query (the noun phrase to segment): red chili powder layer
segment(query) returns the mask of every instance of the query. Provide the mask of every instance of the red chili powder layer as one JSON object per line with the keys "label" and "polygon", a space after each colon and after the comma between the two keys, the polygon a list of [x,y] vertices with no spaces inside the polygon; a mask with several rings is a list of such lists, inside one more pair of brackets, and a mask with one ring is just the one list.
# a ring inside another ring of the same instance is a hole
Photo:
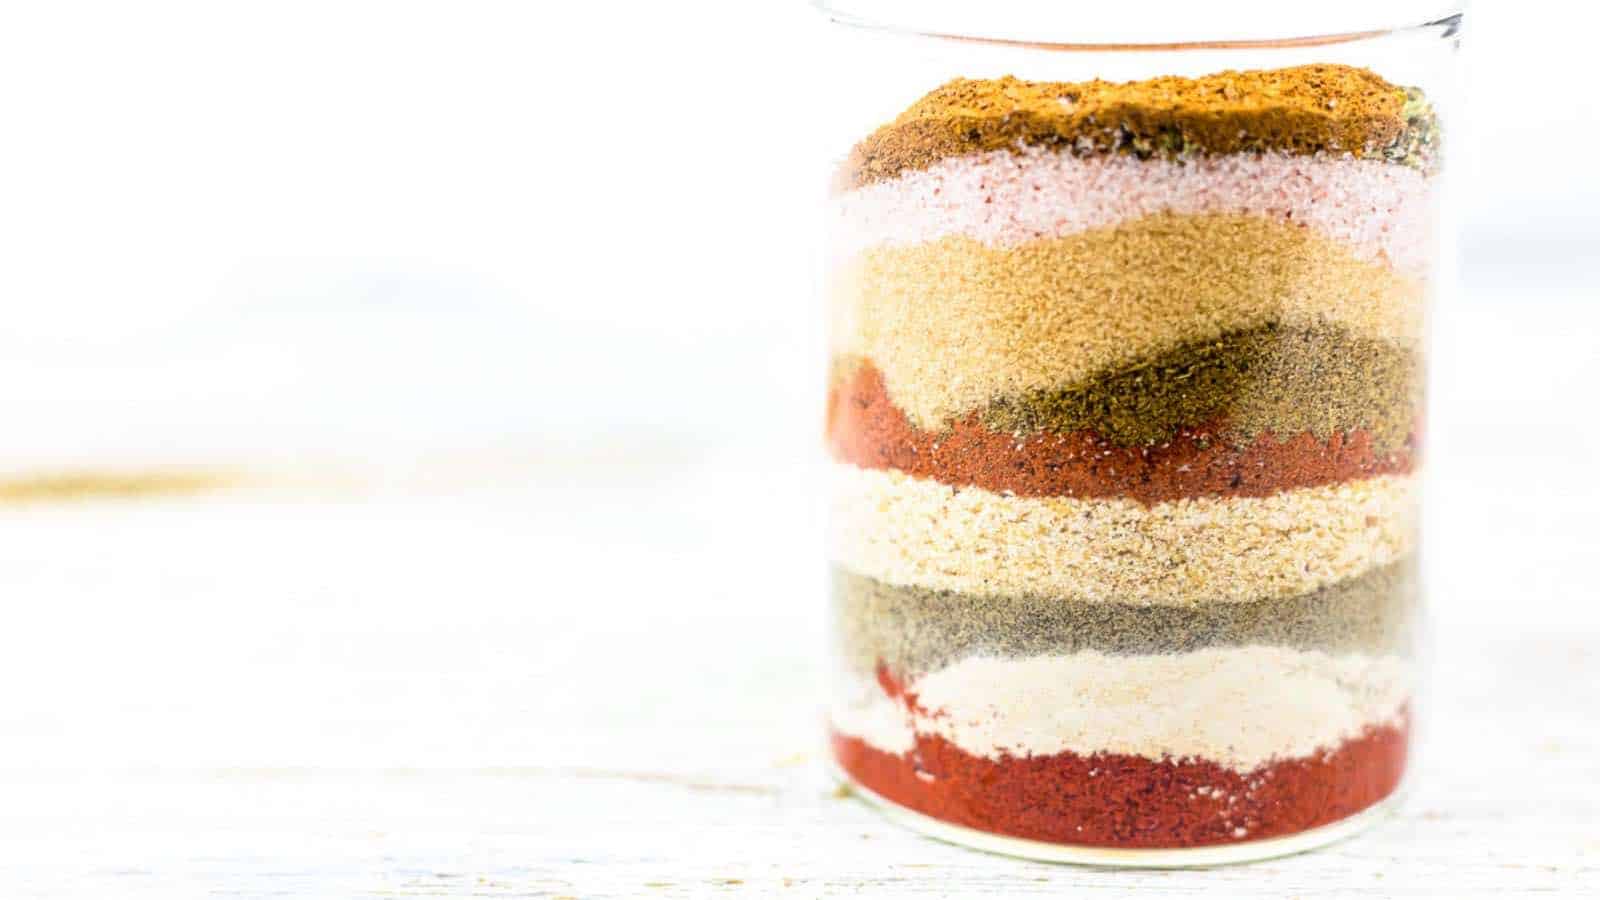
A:
{"label": "red chili powder layer", "polygon": [[1022,496],[1129,497],[1147,504],[1198,496],[1268,496],[1281,491],[1412,471],[1418,435],[1413,435],[1406,448],[1391,454],[1375,453],[1370,434],[1360,429],[1322,439],[1308,432],[1282,440],[1265,432],[1247,446],[1240,447],[1218,436],[1226,432],[1225,421],[1181,428],[1160,444],[1134,447],[1113,444],[1091,430],[1018,436],[988,428],[975,411],[943,432],[921,431],[890,401],[881,371],[864,363],[828,393],[827,442],[835,459],[866,468],[897,470],[949,484],[1010,492]]}
{"label": "red chili powder layer", "polygon": [[1243,842],[1293,834],[1338,821],[1375,804],[1396,790],[1406,765],[1408,726],[1370,727],[1332,751],[1317,756],[1277,762],[1244,774],[1209,761],[1155,761],[1144,757],[1103,753],[1086,756],[1071,753],[993,760],[969,754],[940,736],[918,734],[914,748],[903,755],[888,754],[851,735],[832,734],[835,760],[852,779],[890,801],[941,820],[989,832],[1054,843],[1123,848],[1182,848]]}

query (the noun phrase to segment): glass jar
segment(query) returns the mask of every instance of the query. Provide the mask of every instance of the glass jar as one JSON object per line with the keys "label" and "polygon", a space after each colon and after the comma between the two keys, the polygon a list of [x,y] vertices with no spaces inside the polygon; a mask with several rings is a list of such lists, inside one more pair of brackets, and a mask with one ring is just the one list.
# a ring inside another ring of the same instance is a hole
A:
{"label": "glass jar", "polygon": [[[1060,4],[885,4],[832,2],[827,94],[830,159],[824,290],[831,328],[827,421],[834,673],[829,719],[833,763],[856,791],[920,830],[958,843],[1043,859],[1123,865],[1194,865],[1262,858],[1325,844],[1371,821],[1394,803],[1412,740],[1419,605],[1417,549],[1427,305],[1439,272],[1439,176],[1460,16],[1407,2],[1282,10],[1230,25],[1225,3],[1064,15]],[[873,18],[883,6],[909,11],[903,19]]]}

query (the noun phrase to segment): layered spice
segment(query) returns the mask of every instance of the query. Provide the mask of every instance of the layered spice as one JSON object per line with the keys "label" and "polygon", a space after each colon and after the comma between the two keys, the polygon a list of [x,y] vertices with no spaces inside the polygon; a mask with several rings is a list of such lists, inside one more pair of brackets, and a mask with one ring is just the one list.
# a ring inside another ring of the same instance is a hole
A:
{"label": "layered spice", "polygon": [[850,778],[885,800],[940,820],[1001,835],[1077,846],[1167,850],[1254,841],[1312,830],[1365,810],[1392,794],[1405,769],[1417,610],[1417,470],[1422,458],[1425,310],[1432,269],[1438,126],[1425,96],[1360,68],[1317,65],[1117,84],[955,79],[860,141],[841,168],[832,204],[828,291],[832,329],[827,419],[834,643],[838,682],[830,713],[835,761]]}
{"label": "layered spice", "polygon": [[971,656],[1016,658],[1090,650],[1114,654],[1187,653],[1209,647],[1265,645],[1336,652],[1359,651],[1371,654],[1410,653],[1417,614],[1417,571],[1414,557],[1303,595],[1279,599],[1170,606],[1093,602],[1042,594],[985,595],[889,584],[841,569],[832,572],[833,626],[842,663],[857,676],[885,672],[904,682]]}
{"label": "layered spice", "polygon": [[944,821],[1019,838],[1089,846],[1151,849],[1206,846],[1285,836],[1335,822],[1367,808],[1391,794],[1401,781],[1407,759],[1408,731],[1404,726],[1379,726],[1323,755],[1275,763],[1244,774],[1202,761],[1155,760],[1122,754],[1063,754],[991,760],[966,753],[939,736],[918,736],[914,750],[898,754],[886,753],[848,735],[833,734],[834,757],[845,771],[883,798]]}
{"label": "layered spice", "polygon": [[[1342,353],[1358,352],[1388,366],[1388,386],[1398,385],[1396,367],[1419,358],[1426,283],[1378,262],[1362,261],[1341,243],[1289,222],[1234,214],[1156,215],[1007,248],[988,246],[959,233],[919,244],[874,246],[839,264],[830,282],[834,314],[833,354],[868,359],[883,373],[893,399],[919,427],[933,428],[997,400],[1032,397],[1079,386],[1231,340],[1254,343],[1236,350],[1298,365],[1335,364]],[[1257,384],[1251,392],[1264,397],[1271,385]],[[1239,355],[1225,349],[1221,362]]]}
{"label": "layered spice", "polygon": [[854,147],[839,177],[840,186],[854,187],[926,167],[943,158],[1021,146],[1040,146],[1080,156],[1121,152],[1141,159],[1270,152],[1348,154],[1426,169],[1434,164],[1438,143],[1436,118],[1419,90],[1392,85],[1368,70],[1340,65],[1309,65],[1275,70],[1222,72],[1198,78],[1166,77],[1134,82],[1029,82],[1010,77],[991,80],[955,79],[930,93]]}
{"label": "layered spice", "polygon": [[[1180,408],[1162,427],[1137,417],[1132,405],[1160,406],[1161,397],[1125,402],[1111,389],[1087,388],[1048,397],[1036,407],[1006,400],[936,431],[918,429],[890,399],[881,375],[869,363],[850,366],[829,392],[827,440],[835,458],[867,468],[889,468],[955,485],[970,485],[1027,496],[1126,497],[1149,503],[1194,496],[1267,496],[1284,490],[1411,471],[1419,426],[1411,384],[1391,388],[1393,399],[1379,415],[1362,411],[1374,421],[1341,428],[1327,425],[1342,407],[1286,406],[1278,424],[1260,412],[1277,398],[1294,399],[1293,382],[1248,382],[1273,397],[1265,401],[1256,393],[1212,395],[1210,403],[1180,407],[1193,395],[1184,390],[1167,393]],[[1307,385],[1301,401],[1328,386],[1322,382]],[[1372,370],[1357,372],[1356,379],[1371,381]],[[1324,433],[1294,425],[1320,423]],[[1370,428],[1378,428],[1379,447]]]}

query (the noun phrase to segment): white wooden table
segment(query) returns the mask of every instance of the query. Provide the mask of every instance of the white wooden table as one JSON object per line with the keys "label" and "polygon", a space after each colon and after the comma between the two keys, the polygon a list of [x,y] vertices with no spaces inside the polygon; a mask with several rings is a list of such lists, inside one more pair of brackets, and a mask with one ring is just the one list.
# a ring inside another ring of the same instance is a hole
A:
{"label": "white wooden table", "polygon": [[[1454,897],[1600,891],[1600,606],[1595,576],[1600,427],[1565,414],[1572,391],[1595,386],[1600,317],[1591,303],[1579,317],[1463,311],[1442,335],[1427,557],[1437,644],[1414,788],[1402,814],[1380,828],[1315,854],[1201,873],[1096,871],[1019,862],[938,844],[890,826],[858,800],[837,796],[821,771],[819,702],[823,576],[813,493],[799,457],[757,465],[775,446],[736,446],[593,465],[530,460],[453,478],[415,478],[371,491],[251,488],[223,496],[0,508],[0,685],[0,897],[551,897],[759,895],[1129,895]],[[1515,379],[1473,361],[1475,344],[1506,339],[1526,349]],[[1550,403],[1524,387],[1535,380],[1557,392]]]}
{"label": "white wooden table", "polygon": [[[612,696],[599,720],[659,699],[673,721],[650,728],[580,726],[556,744],[595,742],[593,755],[515,738],[529,748],[526,765],[302,768],[182,766],[7,782],[5,896],[476,896],[491,897],[702,896],[719,891],[802,896],[1019,895],[1073,890],[1085,895],[1191,896],[1205,887],[1225,896],[1397,896],[1486,896],[1504,891],[1589,893],[1600,883],[1600,807],[1587,789],[1600,780],[1600,751],[1586,722],[1597,688],[1592,651],[1576,636],[1461,639],[1441,673],[1459,679],[1456,689],[1437,695],[1437,720],[1417,790],[1401,817],[1374,831],[1309,856],[1206,872],[1106,872],[1018,862],[933,843],[890,826],[856,801],[835,797],[817,774],[807,741],[773,716],[773,703],[803,703],[806,659],[791,642],[767,640],[772,655],[752,672],[707,657],[631,701]],[[507,689],[495,695],[516,715],[556,714],[559,701]],[[476,723],[458,707],[429,709],[434,729],[470,732]],[[1545,681],[1568,685],[1562,696],[1511,703],[1515,689],[1542,690]],[[698,650],[693,628],[640,636],[640,644],[675,638]],[[1486,707],[1501,712],[1494,728],[1468,727]],[[755,681],[766,690],[739,690],[728,682]],[[627,752],[617,741],[645,742]]]}
{"label": "white wooden table", "polygon": [[[1355,887],[1390,896],[1593,890],[1600,882],[1600,734],[1595,727],[1600,670],[1595,629],[1447,624],[1440,629],[1420,776],[1402,816],[1378,829],[1319,853],[1251,866],[1191,873],[1104,872],[1023,863],[942,845],[894,828],[857,800],[837,796],[819,768],[818,717],[820,579],[802,572],[791,546],[760,541],[765,523],[716,522],[717,498],[698,510],[674,492],[703,489],[647,471],[571,516],[553,485],[512,498],[475,493],[332,499],[233,498],[8,511],[0,520],[11,571],[3,661],[8,700],[0,717],[0,896],[170,897],[185,896],[701,896],[716,892],[884,896],[1073,891],[1184,896],[1209,886],[1228,896],[1346,896]],[[639,534],[614,519],[636,487],[683,514],[680,531]],[[738,550],[724,572],[705,566],[710,552]],[[757,478],[722,474],[742,490],[761,491]],[[605,532],[630,554],[617,560]]]}

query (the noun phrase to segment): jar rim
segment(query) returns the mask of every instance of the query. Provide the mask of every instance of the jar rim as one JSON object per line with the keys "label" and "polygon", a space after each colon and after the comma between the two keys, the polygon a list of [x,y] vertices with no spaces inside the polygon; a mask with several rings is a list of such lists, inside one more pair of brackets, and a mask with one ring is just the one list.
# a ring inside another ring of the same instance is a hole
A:
{"label": "jar rim", "polygon": [[1196,3],[1191,0],[1146,0],[1138,4],[1042,4],[1034,0],[988,0],[980,5],[969,0],[811,0],[813,6],[836,23],[885,32],[1046,49],[1090,51],[1301,47],[1350,42],[1413,29],[1436,27],[1459,30],[1465,0],[1342,0],[1338,4],[1277,3]]}

